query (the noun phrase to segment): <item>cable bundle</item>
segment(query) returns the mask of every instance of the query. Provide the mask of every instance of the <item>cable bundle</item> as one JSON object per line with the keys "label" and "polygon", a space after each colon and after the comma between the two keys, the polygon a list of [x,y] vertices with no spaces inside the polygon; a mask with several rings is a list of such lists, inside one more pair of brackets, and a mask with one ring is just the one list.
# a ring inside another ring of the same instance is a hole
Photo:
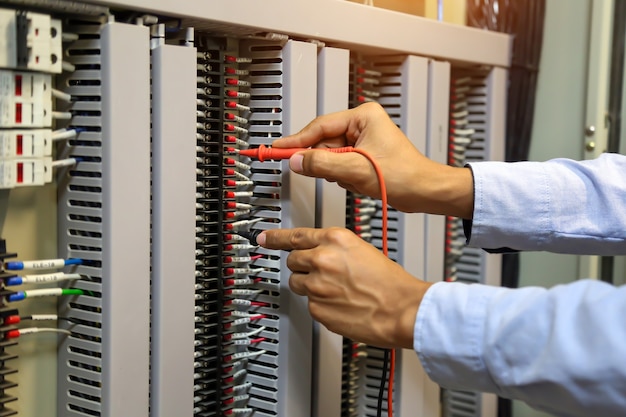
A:
{"label": "cable bundle", "polygon": [[[223,331],[222,346],[222,365],[225,372],[222,379],[222,411],[224,415],[251,415],[254,411],[249,404],[250,397],[249,392],[252,385],[248,380],[248,361],[266,352],[258,346],[267,339],[260,334],[266,329],[259,323],[267,316],[257,311],[263,307],[267,307],[268,303],[255,300],[262,291],[256,285],[261,279],[255,275],[265,270],[254,263],[263,256],[255,253],[256,247],[245,240],[235,240],[237,231],[247,231],[262,218],[252,218],[253,212],[252,198],[255,184],[251,179],[252,171],[248,161],[235,155],[226,158],[224,204],[224,221],[225,231],[231,240],[226,243],[222,258],[223,266],[224,310],[222,314]],[[224,83],[226,100],[223,118],[224,136],[224,145],[236,149],[245,149],[249,147],[250,86],[248,69],[251,59],[238,56],[236,49],[233,53],[225,56],[225,76]]]}
{"label": "cable bundle", "polygon": [[223,190],[223,176],[221,172],[221,160],[223,156],[221,141],[221,124],[223,101],[222,69],[223,53],[219,44],[200,38],[198,43],[197,62],[197,112],[196,201],[196,304],[194,352],[194,415],[215,415],[219,409],[220,386],[221,324],[220,314],[223,308],[219,294],[222,289],[220,278],[222,237],[219,231],[222,214],[220,203]]}

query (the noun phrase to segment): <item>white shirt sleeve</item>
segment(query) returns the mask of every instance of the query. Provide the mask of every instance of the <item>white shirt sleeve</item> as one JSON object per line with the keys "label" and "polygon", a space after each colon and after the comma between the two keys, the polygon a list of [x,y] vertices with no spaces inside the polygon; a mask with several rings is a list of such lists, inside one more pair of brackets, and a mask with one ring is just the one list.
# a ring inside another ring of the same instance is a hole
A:
{"label": "white shirt sleeve", "polygon": [[[626,416],[626,286],[616,287],[599,281],[584,280],[548,289],[538,288],[506,289],[475,284],[437,283],[429,288],[420,306],[414,329],[414,347],[428,375],[443,387],[494,392],[503,397],[520,399],[535,407],[560,416]],[[533,162],[508,163],[484,162],[471,164],[475,187],[474,215],[469,245],[489,249],[505,247],[518,250],[541,250],[562,253],[612,255],[626,254],[626,155],[605,154],[595,160],[579,162],[563,159],[539,163]]]}
{"label": "white shirt sleeve", "polygon": [[520,250],[541,250],[561,253],[595,255],[615,255],[626,254],[626,156],[618,154],[604,154],[597,159],[579,162],[566,159],[556,159],[545,162],[482,162],[470,164],[474,178],[474,213],[469,245],[489,249],[504,247]]}
{"label": "white shirt sleeve", "polygon": [[496,393],[502,397],[522,400],[534,407],[559,416],[578,417],[623,417],[626,413],[626,286],[617,288],[600,281],[585,280],[548,289],[540,288],[509,289],[476,284],[449,283],[441,282],[430,287],[420,305],[414,330],[414,347],[425,370],[431,379],[445,388],[473,390]]}

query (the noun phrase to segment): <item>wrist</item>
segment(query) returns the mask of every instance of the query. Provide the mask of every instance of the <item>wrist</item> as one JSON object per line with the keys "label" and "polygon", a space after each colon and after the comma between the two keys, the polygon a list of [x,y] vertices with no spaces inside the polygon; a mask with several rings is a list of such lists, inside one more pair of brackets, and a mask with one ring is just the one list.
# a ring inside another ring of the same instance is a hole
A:
{"label": "wrist", "polygon": [[453,167],[441,164],[431,167],[427,167],[428,171],[424,170],[419,170],[423,173],[428,172],[427,176],[424,180],[416,182],[416,186],[420,188],[415,190],[416,202],[416,207],[422,208],[416,211],[433,214],[452,216],[468,219],[473,218],[474,193],[473,176],[470,168]]}
{"label": "wrist", "polygon": [[402,311],[398,316],[395,345],[402,348],[409,349],[413,349],[414,335],[414,330],[417,314],[422,300],[427,291],[433,285],[434,284],[415,279],[415,287],[405,294],[411,294],[404,297],[407,301]]}

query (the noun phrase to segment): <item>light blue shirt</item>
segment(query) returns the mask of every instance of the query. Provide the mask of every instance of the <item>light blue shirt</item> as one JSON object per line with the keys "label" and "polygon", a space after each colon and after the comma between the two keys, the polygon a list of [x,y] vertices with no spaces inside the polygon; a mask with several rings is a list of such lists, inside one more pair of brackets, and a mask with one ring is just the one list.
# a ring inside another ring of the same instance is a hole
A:
{"label": "light blue shirt", "polygon": [[[503,397],[523,400],[530,405],[558,416],[613,417],[626,415],[626,286],[616,287],[599,281],[583,280],[549,289],[530,287],[513,290],[476,284],[436,283],[428,290],[419,308],[414,329],[414,348],[430,378],[445,388],[476,390],[495,393]],[[521,250],[535,250],[577,254],[626,255],[626,155],[605,154],[595,160],[578,162],[558,158],[544,163],[530,162],[509,163],[485,162],[471,164],[475,187],[474,217],[469,245],[493,249],[503,247]]]}

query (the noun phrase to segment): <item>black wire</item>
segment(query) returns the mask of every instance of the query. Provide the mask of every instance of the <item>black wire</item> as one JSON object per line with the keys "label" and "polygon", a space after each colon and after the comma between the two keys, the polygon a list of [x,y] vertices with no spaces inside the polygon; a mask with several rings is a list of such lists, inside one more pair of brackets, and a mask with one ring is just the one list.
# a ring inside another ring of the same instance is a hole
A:
{"label": "black wire", "polygon": [[377,412],[376,417],[382,417],[382,407],[384,396],[385,387],[387,378],[387,373],[389,362],[390,350],[385,348],[383,359],[383,367],[380,386],[379,389],[377,405]]}

